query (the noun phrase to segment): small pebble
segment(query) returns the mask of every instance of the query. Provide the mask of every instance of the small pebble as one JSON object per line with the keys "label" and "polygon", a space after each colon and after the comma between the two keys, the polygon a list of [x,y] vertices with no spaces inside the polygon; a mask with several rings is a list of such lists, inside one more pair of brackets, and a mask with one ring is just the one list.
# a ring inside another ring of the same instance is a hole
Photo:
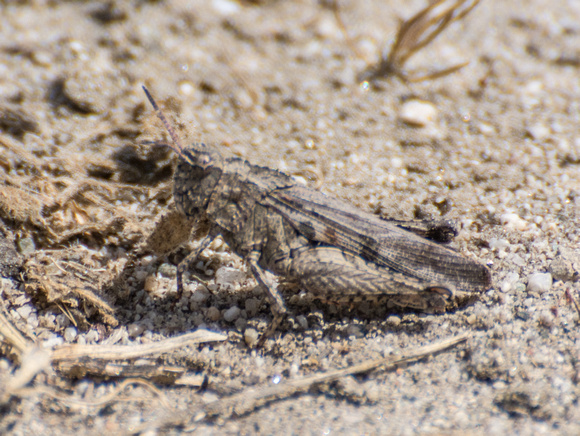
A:
{"label": "small pebble", "polygon": [[217,270],[216,275],[215,281],[217,285],[224,287],[234,287],[235,284],[241,281],[245,278],[245,274],[238,269],[229,267],[222,267]]}
{"label": "small pebble", "polygon": [[347,336],[351,337],[352,336],[356,338],[360,338],[364,337],[364,334],[361,329],[361,325],[351,324],[346,329]]}
{"label": "small pebble", "polygon": [[249,317],[251,317],[255,316],[258,311],[260,307],[260,300],[255,298],[249,298],[245,300],[245,309]]}
{"label": "small pebble", "polygon": [[236,306],[232,306],[223,313],[223,317],[225,321],[230,322],[232,322],[236,320],[240,316],[240,312],[241,312],[240,308]]}
{"label": "small pebble", "polygon": [[551,133],[549,128],[542,124],[537,124],[527,128],[527,132],[529,136],[533,139],[540,141],[545,140],[550,134]]}
{"label": "small pebble", "polygon": [[528,227],[528,223],[524,220],[514,213],[508,213],[500,215],[500,220],[501,224],[508,228],[515,230],[522,231]]}
{"label": "small pebble", "polygon": [[306,317],[302,315],[298,315],[296,318],[296,320],[302,330],[307,330],[309,326],[308,321]]}
{"label": "small pebble", "polygon": [[113,75],[105,74],[101,71],[97,71],[97,68],[91,69],[78,68],[72,70],[64,82],[61,91],[63,95],[59,97],[67,100],[68,106],[76,112],[87,114],[92,114],[101,113],[107,110],[110,106],[110,102],[119,86],[118,79]]}
{"label": "small pebble", "polygon": [[239,317],[235,322],[235,326],[238,331],[245,331],[247,324],[247,320],[243,317]]}
{"label": "small pebble", "polygon": [[569,281],[574,281],[579,280],[580,276],[574,269],[572,262],[561,258],[559,258],[552,261],[548,269],[552,275],[554,280]]}
{"label": "small pebble", "polygon": [[158,272],[161,276],[172,279],[176,277],[177,271],[177,267],[174,265],[166,263],[163,264],[158,267]]}
{"label": "small pebble", "polygon": [[23,255],[29,255],[33,253],[36,249],[35,244],[33,239],[29,237],[18,240],[17,243],[18,251]]}
{"label": "small pebble", "polygon": [[220,320],[221,316],[219,309],[214,306],[210,306],[212,307],[209,307],[206,313],[206,318],[210,321],[215,322],[219,320]]}
{"label": "small pebble", "polygon": [[547,291],[551,288],[553,279],[551,273],[535,273],[530,275],[528,279],[527,291],[533,293],[539,293],[541,294]]}
{"label": "small pebble", "polygon": [[85,339],[87,343],[93,343],[97,341],[99,337],[99,334],[97,330],[93,329],[92,329],[85,335]]}
{"label": "small pebble", "polygon": [[390,326],[396,327],[400,325],[401,323],[401,317],[400,317],[396,315],[389,315],[386,321]]}
{"label": "small pebble", "polygon": [[508,292],[513,289],[520,278],[518,273],[512,272],[510,272],[505,278],[500,285],[500,290],[505,293]]}
{"label": "small pebble", "polygon": [[136,323],[132,323],[128,325],[127,329],[128,335],[132,338],[136,337],[142,334],[145,329],[145,325],[143,324]]}
{"label": "small pebble", "polygon": [[254,347],[258,341],[259,335],[257,330],[253,328],[247,328],[244,332],[244,339],[246,343],[249,347]]}
{"label": "small pebble", "polygon": [[206,287],[202,285],[200,285],[193,293],[191,297],[192,301],[196,302],[197,303],[202,303],[206,301],[210,296],[210,294]]}
{"label": "small pebble", "polygon": [[238,13],[240,9],[240,5],[233,1],[229,0],[213,0],[211,3],[213,8],[218,14],[225,15],[229,15],[233,14]]}
{"label": "small pebble", "polygon": [[510,245],[508,241],[504,239],[492,238],[489,241],[489,247],[493,250],[504,250],[510,247]]}
{"label": "small pebble", "polygon": [[33,310],[33,308],[29,305],[23,305],[23,306],[16,308],[16,312],[24,319],[28,319],[28,318]]}
{"label": "small pebble", "polygon": [[158,287],[157,277],[150,275],[145,279],[144,290],[148,293],[152,293],[156,291]]}
{"label": "small pebble", "polygon": [[135,278],[139,281],[144,281],[148,274],[149,273],[145,270],[138,270],[135,274]]}
{"label": "small pebble", "polygon": [[64,330],[64,340],[69,343],[73,341],[76,337],[78,333],[76,328],[72,326],[68,327]]}
{"label": "small pebble", "polygon": [[62,345],[64,342],[63,338],[55,334],[51,334],[51,335],[48,339],[43,342],[42,346],[46,348],[52,348],[56,346]]}
{"label": "small pebble", "polygon": [[424,127],[429,124],[433,123],[437,115],[437,110],[435,106],[428,102],[420,100],[409,100],[403,104],[399,115],[401,120],[408,125],[419,127]]}

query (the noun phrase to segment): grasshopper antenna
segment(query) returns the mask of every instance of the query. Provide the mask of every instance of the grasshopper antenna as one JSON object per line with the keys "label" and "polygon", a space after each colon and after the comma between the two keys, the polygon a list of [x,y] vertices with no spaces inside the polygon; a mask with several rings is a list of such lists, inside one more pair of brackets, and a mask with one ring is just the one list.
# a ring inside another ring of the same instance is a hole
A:
{"label": "grasshopper antenna", "polygon": [[147,97],[154,109],[157,116],[164,125],[170,136],[174,144],[175,145],[168,144],[179,156],[185,159],[183,155],[183,151],[185,148],[181,143],[177,135],[167,119],[146,87],[142,86],[143,89]]}

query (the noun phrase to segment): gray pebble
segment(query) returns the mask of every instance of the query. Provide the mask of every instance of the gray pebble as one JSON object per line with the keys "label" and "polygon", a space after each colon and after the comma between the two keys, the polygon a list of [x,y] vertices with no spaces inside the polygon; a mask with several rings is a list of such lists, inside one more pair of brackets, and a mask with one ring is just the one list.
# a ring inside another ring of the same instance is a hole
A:
{"label": "gray pebble", "polygon": [[240,312],[241,312],[240,308],[236,306],[232,306],[223,313],[223,317],[225,321],[230,322],[232,322],[236,320],[240,316]]}
{"label": "gray pebble", "polygon": [[243,280],[245,276],[244,273],[237,269],[229,267],[222,267],[217,270],[216,274],[216,278],[215,280],[217,285],[221,286],[225,286],[232,287],[237,283]]}
{"label": "gray pebble", "polygon": [[574,270],[573,264],[568,260],[561,258],[553,260],[548,268],[554,280],[569,281],[576,281],[580,278],[580,274]]}
{"label": "gray pebble", "polygon": [[348,337],[353,336],[356,338],[360,338],[364,337],[364,333],[363,333],[360,325],[352,324],[351,324],[347,327],[346,332]]}
{"label": "gray pebble", "polygon": [[302,330],[307,330],[309,326],[308,321],[306,317],[302,315],[298,315],[296,318],[296,320]]}
{"label": "gray pebble", "polygon": [[249,317],[250,316],[251,317],[255,315],[259,309],[261,301],[255,298],[249,298],[245,300],[245,309]]}
{"label": "gray pebble", "polygon": [[245,318],[241,317],[235,321],[235,326],[238,331],[244,331],[247,325],[247,321]]}
{"label": "gray pebble", "polygon": [[138,336],[142,334],[145,329],[145,324],[132,323],[128,325],[127,330],[129,337],[133,338]]}
{"label": "gray pebble", "polygon": [[221,318],[221,314],[219,310],[219,309],[214,306],[210,306],[212,307],[209,307],[206,313],[206,318],[210,321],[214,322],[219,320]]}
{"label": "gray pebble", "polygon": [[33,239],[29,237],[18,240],[17,245],[19,252],[23,255],[29,255],[33,253],[36,249],[35,244]]}
{"label": "gray pebble", "polygon": [[202,303],[206,301],[210,296],[210,294],[206,287],[202,285],[200,285],[193,293],[191,297],[192,301],[196,302],[197,303]]}

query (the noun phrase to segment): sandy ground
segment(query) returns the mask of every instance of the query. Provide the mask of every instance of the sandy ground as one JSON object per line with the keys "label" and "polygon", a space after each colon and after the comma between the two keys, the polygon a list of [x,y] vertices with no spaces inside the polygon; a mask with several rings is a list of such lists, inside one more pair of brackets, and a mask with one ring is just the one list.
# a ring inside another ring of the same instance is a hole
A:
{"label": "sandy ground", "polygon": [[[134,383],[112,398],[108,397],[125,377],[73,376],[47,369],[0,406],[0,434],[123,434],[142,427],[153,433],[168,413],[191,415],[196,408],[253,386],[274,384],[425,345],[468,331],[472,337],[458,348],[397,370],[346,378],[330,386],[266,405],[243,416],[202,421],[185,426],[205,434],[580,434],[580,337],[576,301],[580,300],[580,137],[578,133],[580,90],[580,3],[572,1],[487,0],[404,66],[410,74],[443,68],[468,59],[470,64],[452,75],[419,83],[405,83],[394,76],[363,87],[357,78],[391,45],[399,23],[425,6],[426,1],[339,1],[348,41],[327,2],[320,1],[90,1],[0,1],[0,154],[2,241],[2,313],[29,339],[52,347],[63,343],[116,344],[147,343],[202,327],[227,334],[225,342],[196,346],[154,359],[152,365],[181,367],[191,382],[156,384],[158,391]],[[140,257],[127,282],[128,293],[107,285],[171,205],[171,171],[176,159],[166,148],[139,143],[167,138],[139,87],[148,85],[186,142],[202,140],[218,145],[225,156],[241,156],[253,163],[280,169],[324,192],[347,200],[365,210],[397,219],[452,219],[461,230],[452,247],[490,267],[494,286],[467,307],[436,315],[385,309],[377,315],[367,307],[346,310],[287,296],[297,321],[287,324],[258,351],[245,344],[271,320],[270,309],[242,261],[218,240],[205,253],[198,270],[207,280],[205,286],[191,279],[180,302],[175,299],[175,266],[196,244],[195,240],[171,254]],[[19,364],[6,344],[0,350],[0,391],[6,391]],[[403,121],[409,101],[427,101],[425,126],[419,128]]]}

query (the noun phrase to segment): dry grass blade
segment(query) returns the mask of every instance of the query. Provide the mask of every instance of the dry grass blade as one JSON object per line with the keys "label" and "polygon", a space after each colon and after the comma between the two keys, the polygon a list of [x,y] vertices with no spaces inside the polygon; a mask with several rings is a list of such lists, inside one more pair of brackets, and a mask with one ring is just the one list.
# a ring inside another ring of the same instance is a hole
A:
{"label": "dry grass blade", "polygon": [[361,77],[361,81],[374,80],[392,75],[399,77],[403,80],[413,82],[428,80],[444,76],[460,69],[469,62],[464,62],[441,70],[414,77],[409,76],[403,69],[408,59],[431,42],[453,22],[462,19],[478,4],[480,0],[439,0],[432,3],[401,25],[389,54],[386,58],[382,58],[378,65],[366,71]]}
{"label": "dry grass blade", "polygon": [[[247,389],[239,393],[206,405],[202,410],[195,412],[194,420],[199,421],[209,417],[216,417],[227,418],[233,415],[239,416],[250,412],[263,405],[273,401],[283,399],[300,392],[305,392],[313,386],[318,384],[331,382],[341,377],[369,372],[381,368],[385,370],[393,369],[402,364],[414,362],[452,347],[468,339],[470,333],[465,333],[437,343],[419,348],[402,356],[391,356],[357,364],[343,369],[334,370],[285,382],[278,385],[270,385]],[[173,417],[180,421],[184,417]],[[176,425],[170,418],[171,424]]]}
{"label": "dry grass blade", "polygon": [[29,347],[32,343],[25,338],[12,324],[0,310],[0,335],[4,341],[11,345],[19,358]]}
{"label": "dry grass blade", "polygon": [[167,353],[175,349],[191,345],[208,342],[217,342],[226,340],[228,336],[202,329],[193,332],[159,341],[145,344],[121,345],[66,345],[55,348],[52,353],[52,361],[60,363],[78,361],[85,358],[108,360],[122,360],[139,358],[147,355]]}

